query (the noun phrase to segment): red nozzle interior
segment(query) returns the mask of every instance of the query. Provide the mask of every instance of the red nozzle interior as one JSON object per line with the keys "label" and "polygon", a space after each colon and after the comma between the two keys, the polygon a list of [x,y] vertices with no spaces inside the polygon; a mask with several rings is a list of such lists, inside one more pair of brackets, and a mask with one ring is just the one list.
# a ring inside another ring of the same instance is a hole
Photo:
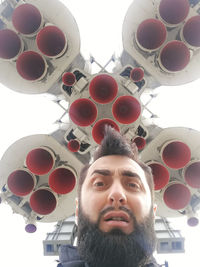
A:
{"label": "red nozzle interior", "polygon": [[14,26],[17,31],[23,34],[32,34],[38,30],[41,24],[42,18],[39,10],[34,6],[30,4],[23,4],[19,6],[13,11],[12,18],[12,22]]}
{"label": "red nozzle interior", "polygon": [[163,198],[166,205],[170,208],[176,210],[180,210],[186,207],[189,203],[191,198],[191,194],[189,189],[184,185],[179,183],[175,184],[170,185],[166,190],[165,190]]}
{"label": "red nozzle interior", "polygon": [[152,163],[147,165],[152,169],[152,171],[154,182],[154,188],[155,190],[159,190],[163,188],[168,184],[170,177],[169,171],[163,165],[159,163]]}
{"label": "red nozzle interior", "polygon": [[16,63],[16,67],[18,72],[21,77],[27,80],[33,81],[41,78],[43,75],[46,69],[45,61],[44,60],[42,56],[36,52],[32,51],[25,51],[27,52],[23,52],[18,58]]}
{"label": "red nozzle interior", "polygon": [[56,198],[53,193],[46,189],[39,189],[33,193],[32,194],[30,198],[30,206],[32,209],[34,211],[39,214],[43,215],[47,215],[53,212],[56,207],[57,202]]}
{"label": "red nozzle interior", "polygon": [[32,150],[28,153],[28,154],[26,158],[26,164],[29,170],[35,174],[38,175],[43,175],[49,172],[52,168],[54,164],[54,160],[50,152],[43,148],[37,148]]}
{"label": "red nozzle interior", "polygon": [[112,76],[105,74],[100,74],[92,79],[91,83],[90,81],[89,90],[90,96],[98,103],[105,104],[110,102],[116,97],[118,90],[118,85],[116,81]]}
{"label": "red nozzle interior", "polygon": [[138,150],[142,150],[145,146],[146,144],[146,140],[142,137],[138,136],[136,137],[135,137],[133,141],[136,145],[138,149]]}
{"label": "red nozzle interior", "polygon": [[92,130],[92,134],[94,141],[98,144],[100,144],[102,140],[104,137],[104,135],[105,125],[109,125],[115,129],[115,130],[120,131],[119,127],[113,120],[109,119],[104,119],[97,121],[95,125],[94,125]]}
{"label": "red nozzle interior", "polygon": [[49,179],[49,185],[53,191],[59,194],[66,194],[70,192],[74,189],[76,183],[76,179],[75,176],[71,170],[66,168],[57,168],[50,174]]}
{"label": "red nozzle interior", "polygon": [[173,141],[168,144],[167,144],[163,150],[162,154],[162,158],[165,164],[169,167],[174,169],[178,169],[182,168],[189,162],[191,157],[191,153],[190,149],[185,143],[178,141]]}
{"label": "red nozzle interior", "polygon": [[158,48],[163,44],[166,39],[166,37],[167,33],[166,28],[162,22],[157,19],[148,19],[144,21],[138,26],[136,37],[137,35],[137,40],[142,47],[149,50],[154,50]]}
{"label": "red nozzle interior", "polygon": [[76,124],[80,126],[88,126],[92,124],[96,119],[97,115],[97,110],[96,106],[91,100],[84,98],[80,99],[78,99],[74,101],[71,105],[69,109],[69,115],[72,121]]}
{"label": "red nozzle interior", "polygon": [[0,58],[6,59],[10,59],[14,58],[19,54],[21,47],[21,42],[19,37],[14,31],[7,29],[2,29],[4,30],[0,30]]}
{"label": "red nozzle interior", "polygon": [[74,73],[70,72],[67,72],[63,74],[62,78],[62,82],[67,86],[73,86],[76,81],[76,75],[75,77]]}
{"label": "red nozzle interior", "polygon": [[200,15],[196,16],[194,16],[189,19],[185,24],[183,28],[183,36],[186,42],[190,45],[196,47],[200,47]]}
{"label": "red nozzle interior", "polygon": [[185,180],[189,186],[191,186],[193,188],[200,188],[200,161],[192,163],[186,168],[184,175]]}
{"label": "red nozzle interior", "polygon": [[80,144],[78,140],[72,139],[74,140],[70,140],[67,145],[68,149],[72,152],[77,152],[79,149],[80,148]]}
{"label": "red nozzle interior", "polygon": [[53,57],[57,56],[61,53],[62,53],[65,47],[66,41],[64,33],[57,27],[55,26],[46,26],[37,34],[37,38],[36,39],[37,45],[40,51],[47,56]]}
{"label": "red nozzle interior", "polygon": [[197,226],[199,223],[199,219],[196,217],[192,217],[187,220],[187,224],[192,227]]}
{"label": "red nozzle interior", "polygon": [[160,54],[160,60],[165,69],[172,72],[176,71],[180,71],[184,69],[188,64],[190,60],[190,52],[188,48],[183,42],[174,40],[168,43],[162,50]]}
{"label": "red nozzle interior", "polygon": [[162,19],[169,24],[178,24],[182,22],[187,16],[189,12],[190,7],[189,2],[188,0],[161,0],[159,7],[159,12]]}
{"label": "red nozzle interior", "polygon": [[123,124],[129,124],[135,122],[138,118],[141,112],[141,107],[139,101],[135,98],[131,96],[120,96],[114,103],[112,108],[112,112],[115,119],[119,122]]}
{"label": "red nozzle interior", "polygon": [[9,190],[14,194],[18,196],[25,196],[29,194],[33,189],[35,185],[33,176],[31,174],[24,170],[17,170],[13,172],[8,176],[7,183]]}
{"label": "red nozzle interior", "polygon": [[139,68],[135,68],[131,70],[130,75],[130,79],[134,81],[134,82],[138,82],[142,80],[144,76],[144,72],[143,69]]}

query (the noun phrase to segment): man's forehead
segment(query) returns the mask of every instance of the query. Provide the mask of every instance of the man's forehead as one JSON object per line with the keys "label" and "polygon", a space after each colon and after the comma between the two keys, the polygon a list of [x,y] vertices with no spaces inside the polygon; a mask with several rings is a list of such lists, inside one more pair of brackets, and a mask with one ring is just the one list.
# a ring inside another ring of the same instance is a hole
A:
{"label": "man's forehead", "polygon": [[132,159],[126,156],[116,155],[107,155],[109,156],[104,156],[98,159],[89,167],[88,172],[89,177],[95,169],[110,169],[108,170],[122,169],[131,170],[139,174],[140,175],[144,175],[144,172],[140,165]]}

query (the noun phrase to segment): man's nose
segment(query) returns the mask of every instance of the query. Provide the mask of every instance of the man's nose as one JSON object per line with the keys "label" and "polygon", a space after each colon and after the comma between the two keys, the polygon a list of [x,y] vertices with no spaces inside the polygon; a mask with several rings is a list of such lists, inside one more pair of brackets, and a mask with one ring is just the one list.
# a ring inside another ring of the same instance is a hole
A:
{"label": "man's nose", "polygon": [[111,186],[108,197],[108,201],[110,205],[118,207],[118,206],[125,205],[127,202],[127,197],[122,185],[120,184],[115,184]]}

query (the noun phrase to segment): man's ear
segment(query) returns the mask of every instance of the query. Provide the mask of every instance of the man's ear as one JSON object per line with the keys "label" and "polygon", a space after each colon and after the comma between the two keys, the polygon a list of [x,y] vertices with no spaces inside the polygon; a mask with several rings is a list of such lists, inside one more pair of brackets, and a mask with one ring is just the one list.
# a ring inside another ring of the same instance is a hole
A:
{"label": "man's ear", "polygon": [[79,204],[78,199],[77,197],[75,200],[75,222],[77,226],[78,224],[78,208]]}
{"label": "man's ear", "polygon": [[154,217],[155,219],[157,208],[157,204],[154,203],[153,206],[153,211]]}

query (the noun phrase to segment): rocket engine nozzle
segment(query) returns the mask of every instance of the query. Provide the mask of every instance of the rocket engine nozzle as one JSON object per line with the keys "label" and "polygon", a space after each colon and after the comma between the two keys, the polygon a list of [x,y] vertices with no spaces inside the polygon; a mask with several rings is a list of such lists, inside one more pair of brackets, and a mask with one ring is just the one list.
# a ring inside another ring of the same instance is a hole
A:
{"label": "rocket engine nozzle", "polygon": [[171,141],[173,142],[169,142],[163,146],[162,153],[161,152],[163,162],[170,168],[175,169],[179,169],[184,167],[190,160],[191,156],[191,152],[189,147],[184,143],[180,141]]}
{"label": "rocket engine nozzle", "polygon": [[75,77],[74,73],[70,72],[67,72],[63,74],[62,78],[62,82],[67,86],[73,86],[76,81],[76,75]]}
{"label": "rocket engine nozzle", "polygon": [[13,59],[20,53],[22,45],[21,41],[18,35],[13,31],[9,29],[2,29],[4,30],[0,30],[0,58],[5,59]]}
{"label": "rocket engine nozzle", "polygon": [[16,67],[19,74],[23,79],[31,81],[35,81],[41,79],[45,76],[47,69],[46,65],[46,61],[44,59],[41,55],[34,51],[26,51],[19,55],[16,63]]}
{"label": "rocket engine nozzle", "polygon": [[32,193],[31,197],[30,198],[30,206],[32,209],[32,210],[41,215],[47,215],[53,212],[56,207],[57,203],[57,200],[55,196],[50,190],[41,188],[43,189],[39,189]]}
{"label": "rocket engine nozzle", "polygon": [[107,74],[100,74],[93,78],[89,85],[89,91],[90,95],[94,101],[95,100],[98,103],[105,104],[110,102],[116,97],[118,90],[118,85],[115,79],[111,76]]}
{"label": "rocket engine nozzle", "polygon": [[105,125],[109,125],[115,129],[115,130],[120,131],[119,127],[113,120],[109,119],[105,118],[107,119],[104,119],[97,121],[93,127],[92,132],[93,139],[94,139],[97,144],[100,144],[102,140],[104,137],[104,133]]}
{"label": "rocket engine nozzle", "polygon": [[163,199],[166,205],[170,208],[176,210],[180,210],[186,207],[189,203],[191,198],[191,194],[189,189],[183,184],[179,183],[175,183],[170,185],[164,191]]}
{"label": "rocket engine nozzle", "polygon": [[159,48],[164,42],[166,39],[167,33],[165,25],[160,21],[157,19],[146,19],[148,20],[144,20],[138,27],[136,35],[136,39],[140,47],[145,50],[155,50]]}
{"label": "rocket engine nozzle", "polygon": [[80,142],[78,140],[72,139],[74,140],[70,140],[67,145],[68,149],[72,152],[77,152],[79,150],[80,146]]}
{"label": "rocket engine nozzle", "polygon": [[14,26],[17,31],[23,34],[29,35],[34,33],[39,29],[42,22],[42,17],[40,12],[34,5],[28,4],[23,4],[19,6],[13,11],[12,18],[12,22]]}
{"label": "rocket engine nozzle", "polygon": [[184,178],[187,184],[193,188],[200,188],[200,161],[196,161],[196,162],[189,163],[184,169]]}
{"label": "rocket engine nozzle", "polygon": [[138,149],[138,150],[142,150],[145,146],[146,144],[146,140],[142,137],[138,136],[134,138],[133,141],[136,145]]}
{"label": "rocket engine nozzle", "polygon": [[54,159],[52,155],[47,149],[43,148],[38,148],[31,150],[27,155],[26,160],[26,164],[29,170],[35,174],[38,175],[43,175],[48,173],[53,167],[54,163]]}
{"label": "rocket engine nozzle", "polygon": [[166,167],[165,167],[161,164],[157,162],[153,162],[153,163],[148,164],[152,171],[154,182],[154,189],[156,190],[160,190],[165,187],[168,183],[170,178],[170,176],[169,172]]}
{"label": "rocket engine nozzle", "polygon": [[45,55],[51,57],[56,57],[61,56],[64,52],[66,48],[67,44],[66,39],[64,34],[58,27],[54,26],[47,26],[42,29],[41,29],[37,35],[36,41],[37,43],[38,49]]}
{"label": "rocket engine nozzle", "polygon": [[22,170],[18,169],[20,170],[16,170],[9,175],[7,180],[7,184],[9,189],[14,195],[21,196],[25,196],[29,194],[34,188],[36,181],[34,176],[27,171],[26,170]]}
{"label": "rocket engine nozzle", "polygon": [[183,42],[175,40],[176,41],[172,41],[166,44],[160,53],[159,60],[162,69],[164,66],[164,70],[166,70],[170,72],[175,72],[183,70],[188,64],[190,61],[190,52],[188,48]]}
{"label": "rocket engine nozzle", "polygon": [[187,16],[189,12],[190,7],[189,2],[188,0],[161,0],[160,4],[159,5],[159,14],[160,16],[163,20],[164,21],[169,24],[174,25],[181,23]]}
{"label": "rocket engine nozzle", "polygon": [[198,15],[190,18],[185,24],[182,32],[184,40],[190,45],[194,47],[200,47],[200,15]]}
{"label": "rocket engine nozzle", "polygon": [[49,185],[51,189],[55,192],[59,194],[66,194],[71,192],[74,188],[76,183],[76,179],[75,175],[73,171],[66,167],[60,167],[56,169],[49,175]]}
{"label": "rocket engine nozzle", "polygon": [[81,98],[83,99],[78,99],[74,101],[71,105],[69,109],[69,115],[72,121],[79,126],[88,126],[92,124],[96,119],[97,115],[97,108],[95,104],[90,100],[86,98]]}
{"label": "rocket engine nozzle", "polygon": [[132,123],[136,121],[140,115],[141,111],[141,106],[138,100],[132,96],[121,96],[117,98],[112,107],[112,112],[115,119],[119,122],[123,124],[128,124]]}

